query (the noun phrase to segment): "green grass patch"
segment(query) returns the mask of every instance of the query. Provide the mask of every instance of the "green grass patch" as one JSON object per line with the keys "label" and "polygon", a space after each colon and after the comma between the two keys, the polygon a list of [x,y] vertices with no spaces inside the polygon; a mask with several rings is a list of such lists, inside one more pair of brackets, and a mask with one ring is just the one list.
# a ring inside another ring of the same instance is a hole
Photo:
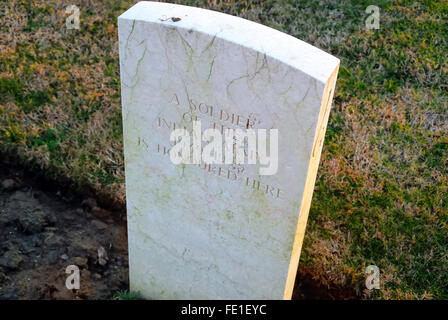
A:
{"label": "green grass patch", "polygon": [[143,300],[143,299],[140,293],[136,292],[131,292],[124,290],[118,292],[110,299],[113,300]]}

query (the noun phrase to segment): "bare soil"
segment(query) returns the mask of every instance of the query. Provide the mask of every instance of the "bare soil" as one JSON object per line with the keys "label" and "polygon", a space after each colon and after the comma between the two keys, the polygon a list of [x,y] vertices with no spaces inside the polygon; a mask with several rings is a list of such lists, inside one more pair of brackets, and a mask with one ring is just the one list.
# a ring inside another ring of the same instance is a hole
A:
{"label": "bare soil", "polygon": [[[60,191],[54,185],[39,183],[26,177],[24,172],[3,165],[0,170],[0,299],[108,299],[118,291],[128,289],[128,267],[126,222],[121,219],[122,215],[98,207],[93,199],[83,201]],[[77,265],[80,270],[80,290],[70,290],[66,288],[65,283],[68,276],[65,271],[68,265]],[[102,256],[100,261],[97,250],[104,247],[107,256]]]}

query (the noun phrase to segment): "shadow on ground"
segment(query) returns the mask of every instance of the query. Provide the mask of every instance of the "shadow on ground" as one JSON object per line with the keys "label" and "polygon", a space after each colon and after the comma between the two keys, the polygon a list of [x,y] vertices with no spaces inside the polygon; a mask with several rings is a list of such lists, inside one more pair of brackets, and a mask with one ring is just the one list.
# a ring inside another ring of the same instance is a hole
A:
{"label": "shadow on ground", "polygon": [[314,273],[312,268],[308,267],[299,266],[296,278],[292,299],[295,300],[337,300],[360,299],[360,295],[352,288],[346,287],[342,287],[332,284],[328,284],[327,282],[320,279]]}

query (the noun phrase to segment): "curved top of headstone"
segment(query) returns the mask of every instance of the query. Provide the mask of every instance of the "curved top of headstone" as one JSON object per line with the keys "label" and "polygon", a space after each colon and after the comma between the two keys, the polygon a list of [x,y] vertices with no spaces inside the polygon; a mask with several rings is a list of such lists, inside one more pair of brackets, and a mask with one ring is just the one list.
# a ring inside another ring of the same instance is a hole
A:
{"label": "curved top of headstone", "polygon": [[329,77],[339,63],[339,59],[307,43],[287,34],[266,26],[241,18],[210,10],[168,3],[141,1],[118,17],[119,19],[138,20],[152,23],[172,25],[176,27],[203,33],[239,44],[265,54],[305,73],[322,83],[326,83]]}

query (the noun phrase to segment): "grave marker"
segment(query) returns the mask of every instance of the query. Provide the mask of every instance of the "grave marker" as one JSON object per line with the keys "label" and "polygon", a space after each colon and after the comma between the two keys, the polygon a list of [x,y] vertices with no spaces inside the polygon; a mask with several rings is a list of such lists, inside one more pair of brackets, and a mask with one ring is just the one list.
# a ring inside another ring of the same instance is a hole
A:
{"label": "grave marker", "polygon": [[[178,5],[154,2],[139,2],[119,17],[119,41],[125,160],[131,290],[153,299],[289,299],[292,293],[297,267],[339,65],[338,59],[296,38],[259,24],[218,12]],[[192,133],[193,121],[200,121],[202,129],[215,128],[224,134],[227,129],[255,130],[278,129],[278,169],[274,175],[262,175],[259,170],[262,164],[174,164],[170,159],[170,150],[175,142],[169,140],[173,130],[183,128]]]}

